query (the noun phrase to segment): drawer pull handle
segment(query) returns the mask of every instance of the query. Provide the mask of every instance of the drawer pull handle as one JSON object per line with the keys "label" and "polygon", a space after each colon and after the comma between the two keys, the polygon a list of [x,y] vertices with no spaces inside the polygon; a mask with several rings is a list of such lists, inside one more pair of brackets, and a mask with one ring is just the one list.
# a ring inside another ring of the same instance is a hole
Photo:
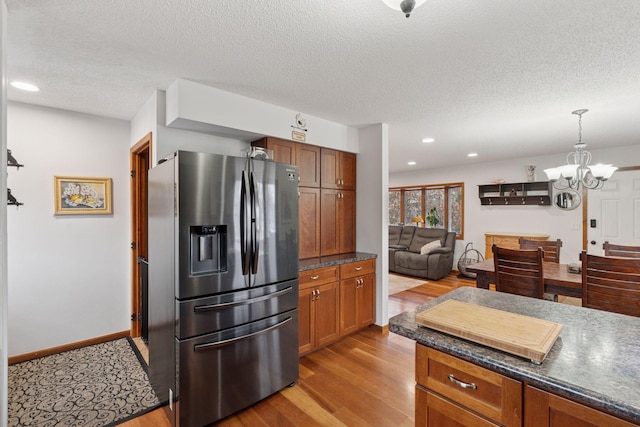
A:
{"label": "drawer pull handle", "polygon": [[468,389],[476,390],[478,386],[474,383],[466,383],[459,380],[455,378],[456,377],[452,374],[448,374],[448,379],[455,384],[461,387],[461,388]]}
{"label": "drawer pull handle", "polygon": [[363,267],[356,267],[355,270],[358,271],[362,270]]}
{"label": "drawer pull handle", "polygon": [[315,280],[319,279],[320,276],[318,275],[313,275],[315,276],[310,276],[310,279]]}

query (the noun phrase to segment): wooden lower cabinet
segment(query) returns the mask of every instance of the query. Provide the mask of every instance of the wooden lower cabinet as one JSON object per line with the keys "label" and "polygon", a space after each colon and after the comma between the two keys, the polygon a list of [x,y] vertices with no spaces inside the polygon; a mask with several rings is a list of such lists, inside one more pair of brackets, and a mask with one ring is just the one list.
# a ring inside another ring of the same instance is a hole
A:
{"label": "wooden lower cabinet", "polygon": [[339,317],[339,282],[335,282],[306,288],[299,291],[299,354],[307,353],[317,348],[333,342],[339,338],[339,331],[338,327]]}
{"label": "wooden lower cabinet", "polygon": [[331,343],[343,336],[375,323],[375,258],[336,266],[304,271],[300,273],[299,280],[300,284],[298,313],[299,321],[299,354],[305,354]]}
{"label": "wooden lower cabinet", "polygon": [[593,427],[597,426],[616,427],[631,427],[636,425],[597,410],[533,387],[527,386],[525,389],[525,427],[563,427],[567,426],[576,427]]}
{"label": "wooden lower cabinet", "polygon": [[589,407],[536,388],[437,350],[416,343],[416,382],[415,425],[421,427],[479,426],[570,427],[632,427],[637,425]]}

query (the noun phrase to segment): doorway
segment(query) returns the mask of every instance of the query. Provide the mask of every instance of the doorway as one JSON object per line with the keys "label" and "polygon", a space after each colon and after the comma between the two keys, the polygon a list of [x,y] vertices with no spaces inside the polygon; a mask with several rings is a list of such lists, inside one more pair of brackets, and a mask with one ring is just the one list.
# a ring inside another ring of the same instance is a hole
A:
{"label": "doorway", "polygon": [[588,230],[587,237],[588,242],[587,249],[590,254],[603,255],[602,246],[605,241],[616,244],[640,246],[640,167],[621,167],[610,180],[606,182],[602,189],[590,192],[588,202],[588,209],[586,225]]}
{"label": "doorway", "polygon": [[148,330],[148,317],[146,283],[146,266],[148,254],[148,213],[147,209],[148,187],[148,172],[151,162],[151,152],[152,134],[148,133],[131,148],[130,153],[131,177],[131,221],[132,225],[131,258],[132,274],[131,299],[132,303],[131,318],[131,328],[130,333],[131,337],[142,337],[146,342]]}

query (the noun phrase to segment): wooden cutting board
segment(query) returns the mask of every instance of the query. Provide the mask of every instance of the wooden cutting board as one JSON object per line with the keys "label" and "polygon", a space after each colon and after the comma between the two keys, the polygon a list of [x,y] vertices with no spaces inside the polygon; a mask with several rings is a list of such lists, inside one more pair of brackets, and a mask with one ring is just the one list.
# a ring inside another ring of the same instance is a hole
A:
{"label": "wooden cutting board", "polygon": [[416,324],[429,328],[529,359],[535,363],[541,363],[555,342],[563,326],[557,323],[454,300],[446,300],[426,310],[416,314]]}

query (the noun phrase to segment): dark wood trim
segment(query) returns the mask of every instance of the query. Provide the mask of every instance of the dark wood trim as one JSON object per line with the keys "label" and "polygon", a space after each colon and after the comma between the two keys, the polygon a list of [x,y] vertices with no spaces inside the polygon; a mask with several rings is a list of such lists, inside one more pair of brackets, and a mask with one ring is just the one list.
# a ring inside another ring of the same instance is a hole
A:
{"label": "dark wood trim", "polygon": [[385,334],[389,333],[389,325],[387,324],[382,326],[375,324],[374,324],[370,326],[370,329],[374,332],[380,334]]}
{"label": "dark wood trim", "polygon": [[118,339],[130,336],[130,331],[127,330],[85,340],[45,349],[20,355],[8,357],[8,365],[10,365],[51,355],[60,353],[67,351]]}
{"label": "dark wood trim", "polygon": [[[131,242],[136,244],[131,250],[131,314],[142,314],[142,302],[140,296],[140,279],[141,273],[138,261],[139,256],[147,257],[147,210],[146,206],[147,200],[147,172],[151,165],[152,159],[152,134],[150,131],[130,149],[130,166],[132,173],[130,184],[131,196]],[[137,337],[142,335],[142,322],[134,315],[131,322],[131,337]]]}

